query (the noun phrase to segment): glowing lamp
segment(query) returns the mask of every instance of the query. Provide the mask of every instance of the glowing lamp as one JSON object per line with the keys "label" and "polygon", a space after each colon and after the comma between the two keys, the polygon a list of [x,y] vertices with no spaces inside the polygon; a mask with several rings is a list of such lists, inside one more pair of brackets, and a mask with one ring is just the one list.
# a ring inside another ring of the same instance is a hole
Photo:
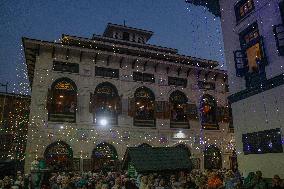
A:
{"label": "glowing lamp", "polygon": [[103,117],[100,121],[100,125],[105,126],[107,125],[107,120],[104,118]]}

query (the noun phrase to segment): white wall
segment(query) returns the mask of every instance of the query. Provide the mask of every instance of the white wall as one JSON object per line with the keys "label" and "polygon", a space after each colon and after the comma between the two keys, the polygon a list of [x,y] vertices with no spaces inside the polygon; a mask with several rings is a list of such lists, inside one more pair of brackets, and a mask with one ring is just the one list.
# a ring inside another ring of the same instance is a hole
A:
{"label": "white wall", "polygon": [[[242,150],[242,142],[241,140],[242,134],[247,133],[275,128],[282,128],[282,134],[283,136],[284,118],[284,107],[283,84],[282,86],[263,92],[232,104],[234,125],[235,129],[237,149],[239,153],[238,160],[240,169],[245,175],[251,171],[261,170],[263,172],[263,176],[271,178],[274,174],[278,174],[282,177],[284,177],[284,154],[272,154],[272,153],[260,155],[243,155]],[[254,0],[255,10],[246,18],[240,23],[236,25],[236,20],[234,6],[237,2],[237,0],[220,0],[222,18],[222,25],[225,49],[225,56],[228,70],[230,90],[230,93],[233,94],[246,89],[245,84],[245,79],[240,77],[236,77],[235,65],[233,52],[236,50],[240,50],[239,33],[251,24],[257,21],[260,34],[264,37],[265,51],[269,64],[265,69],[267,78],[269,79],[284,73],[283,68],[284,56],[278,56],[276,44],[273,32],[272,25],[281,24],[281,19],[278,7],[279,0]]]}
{"label": "white wall", "polygon": [[[156,74],[154,71],[153,64],[149,63],[145,72],[154,74],[156,79],[156,83],[144,83],[134,82],[130,76],[135,71],[143,71],[142,66],[144,62],[138,63],[134,70],[130,69],[132,60],[125,59],[120,70],[120,79],[111,79],[95,77],[94,70],[95,66],[107,67],[105,58],[99,58],[95,65],[93,61],[94,54],[84,53],[80,63],[78,52],[70,50],[70,55],[67,61],[65,58],[65,51],[56,50],[55,58],[52,58],[51,49],[41,48],[40,54],[37,58],[31,97],[32,95],[30,118],[31,123],[28,132],[27,153],[25,170],[29,171],[30,163],[36,157],[43,157],[44,150],[50,144],[58,140],[66,141],[72,148],[74,153],[74,157],[89,158],[96,144],[104,141],[114,145],[118,152],[119,160],[123,157],[126,147],[140,144],[144,142],[154,146],[172,146],[180,140],[171,139],[173,134],[179,132],[180,129],[170,129],[169,120],[158,119],[156,122],[156,128],[151,129],[147,128],[140,128],[133,126],[133,119],[126,114],[120,115],[118,119],[118,126],[113,128],[106,128],[102,129],[96,128],[92,122],[92,115],[89,111],[89,105],[90,93],[93,93],[97,85],[102,82],[107,81],[115,85],[118,90],[119,95],[123,95],[121,99],[127,99],[133,96],[136,89],[141,86],[145,86],[151,89],[154,93],[157,100],[161,100],[168,101],[170,93],[177,89],[182,91],[188,96],[190,103],[194,103],[198,105],[201,97],[205,92],[200,90],[193,90],[192,85],[197,85],[197,75],[192,73],[189,77],[187,88],[169,86],[158,84],[158,79],[162,78],[167,79],[166,67],[160,64]],[[76,123],[53,123],[48,121],[46,106],[47,92],[55,80],[62,77],[67,77],[74,81],[78,89],[78,101]],[[228,134],[228,123],[219,123],[220,127],[220,131],[200,131],[201,127],[199,121],[190,121],[190,128],[183,131],[187,137],[187,145],[192,149],[192,153],[197,157],[202,158],[202,148],[197,144],[193,144],[194,137],[200,137],[201,134],[210,139],[210,143],[219,146],[223,153],[227,153],[223,156],[225,168],[229,166],[229,159],[230,151],[227,147],[228,143],[232,138],[231,134]],[[79,74],[54,72],[52,69],[53,60],[68,62],[79,63],[80,67]],[[227,102],[226,98],[228,93],[225,92],[225,86],[223,78],[218,78],[216,82],[216,90],[206,92],[214,96],[219,106],[226,106]],[[125,131],[129,131],[133,136],[133,132],[137,137],[132,138],[128,141],[121,141],[120,137]],[[108,67],[115,68],[119,68],[119,58],[112,58]],[[81,132],[89,136],[89,140],[83,141],[78,140],[77,134]],[[167,144],[161,144],[159,141],[159,136],[166,136],[169,140]],[[113,138],[109,130],[112,129],[119,132],[117,138]],[[186,78],[186,69],[183,69],[180,77]],[[170,71],[169,76],[173,76],[177,77],[175,67],[175,71]],[[152,136],[145,139],[144,134],[149,134]],[[62,125],[65,129],[60,129]],[[127,74],[127,77],[121,78]],[[140,139],[139,135],[143,136]]]}

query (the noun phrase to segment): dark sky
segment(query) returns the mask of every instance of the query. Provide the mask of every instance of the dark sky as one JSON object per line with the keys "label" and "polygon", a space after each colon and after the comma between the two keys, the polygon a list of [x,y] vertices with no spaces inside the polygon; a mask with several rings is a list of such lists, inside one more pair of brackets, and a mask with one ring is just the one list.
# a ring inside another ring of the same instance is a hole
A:
{"label": "dark sky", "polygon": [[204,8],[187,4],[184,0],[17,0],[0,0],[0,83],[9,82],[9,88],[11,93],[13,89],[13,85],[18,86],[19,82],[23,82],[22,75],[23,77],[22,64],[24,61],[21,49],[21,38],[22,36],[38,39],[54,41],[60,38],[62,33],[84,37],[91,37],[93,33],[98,34],[102,34],[108,22],[120,24],[125,20],[127,26],[139,28],[153,31],[154,34],[148,43],[168,47],[177,48],[180,54],[184,54],[219,61],[221,65],[224,64],[223,49],[223,44],[220,25],[220,19],[215,17]]}

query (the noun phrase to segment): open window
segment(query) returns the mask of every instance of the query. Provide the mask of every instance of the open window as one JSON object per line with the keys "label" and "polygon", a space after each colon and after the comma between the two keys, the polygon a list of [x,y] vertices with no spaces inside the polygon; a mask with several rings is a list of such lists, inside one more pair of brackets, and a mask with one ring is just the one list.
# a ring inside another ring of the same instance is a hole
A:
{"label": "open window", "polygon": [[246,86],[249,87],[257,85],[266,79],[265,68],[267,64],[267,60],[265,54],[264,45],[262,36],[260,36],[257,23],[254,23],[242,32],[239,35],[241,46],[242,49],[234,52],[235,63],[236,71],[236,76],[241,77],[245,76],[246,82]]}
{"label": "open window", "polygon": [[155,98],[154,94],[149,88],[145,87],[141,87],[137,89],[134,94],[135,108],[134,124],[135,126],[154,127],[155,125]]}
{"label": "open window", "polygon": [[186,113],[187,109],[187,103],[188,99],[186,95],[182,92],[177,90],[177,91],[172,92],[169,99],[170,103],[171,117],[170,122],[170,126],[173,128],[188,128],[189,126],[188,118]]}
{"label": "open window", "polygon": [[48,95],[47,105],[48,113],[48,117],[49,121],[60,122],[76,122],[76,117],[77,95],[77,88],[74,82],[68,78],[60,78],[55,81],[52,85]]}
{"label": "open window", "polygon": [[263,37],[261,36],[260,36],[257,23],[254,23],[246,29],[239,34],[240,41],[242,49],[246,58],[248,67],[248,72],[252,73],[255,72],[263,71],[264,67],[267,64],[264,49]]}

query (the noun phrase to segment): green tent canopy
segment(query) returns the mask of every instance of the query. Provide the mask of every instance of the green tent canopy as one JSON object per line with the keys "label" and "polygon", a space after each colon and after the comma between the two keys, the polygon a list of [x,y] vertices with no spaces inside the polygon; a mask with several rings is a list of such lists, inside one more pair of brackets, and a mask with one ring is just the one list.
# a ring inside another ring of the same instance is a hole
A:
{"label": "green tent canopy", "polygon": [[150,148],[133,147],[129,147],[126,151],[124,158],[123,165],[123,170],[129,169],[129,165],[133,166],[135,170],[139,173],[153,172],[172,171],[188,171],[192,169],[192,165],[190,159],[190,154],[188,150],[184,148],[170,147],[154,147]]}

